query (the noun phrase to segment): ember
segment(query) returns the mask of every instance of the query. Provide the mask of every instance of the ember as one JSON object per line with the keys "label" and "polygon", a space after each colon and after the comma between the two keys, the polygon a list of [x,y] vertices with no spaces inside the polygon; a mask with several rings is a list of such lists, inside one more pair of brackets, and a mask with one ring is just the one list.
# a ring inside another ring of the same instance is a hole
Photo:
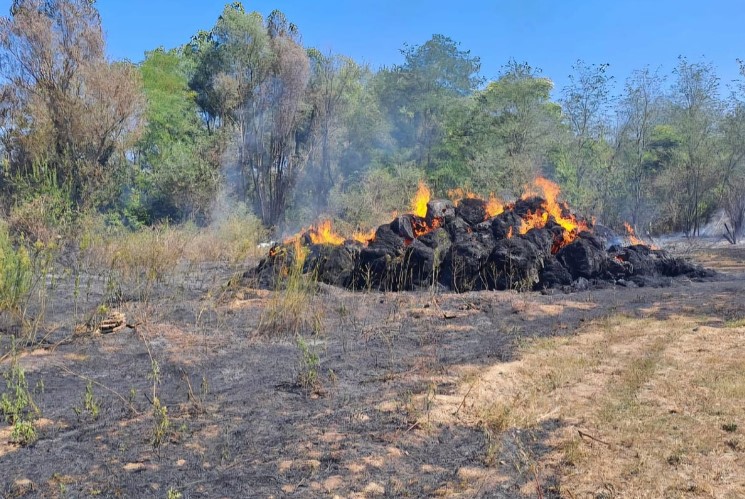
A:
{"label": "ember", "polygon": [[[304,255],[303,272],[312,272],[323,282],[352,289],[407,290],[436,286],[460,292],[489,289],[539,290],[555,288],[571,291],[612,284],[624,286],[665,285],[671,277],[683,275],[692,278],[710,277],[712,272],[641,243],[628,225],[630,247],[606,246],[613,233],[607,229],[595,230],[593,222],[571,213],[567,204],[559,199],[559,187],[548,179],[538,178],[524,196],[513,203],[505,204],[492,195],[486,201],[470,191],[460,190],[449,191],[450,200],[432,198],[430,189],[421,182],[411,205],[412,213],[398,216],[370,233],[356,233],[349,240],[336,233],[328,220],[272,248],[252,274],[265,286],[276,286],[286,273],[281,269],[292,264],[294,255]],[[307,251],[301,250],[300,245],[306,245]]]}

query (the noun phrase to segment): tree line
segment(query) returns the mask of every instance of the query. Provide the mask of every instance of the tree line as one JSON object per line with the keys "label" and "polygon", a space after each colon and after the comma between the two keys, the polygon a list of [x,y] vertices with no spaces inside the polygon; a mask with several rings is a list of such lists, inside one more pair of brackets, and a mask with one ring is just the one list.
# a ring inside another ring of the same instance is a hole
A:
{"label": "tree line", "polygon": [[682,231],[695,236],[713,213],[723,210],[728,218],[728,236],[734,242],[745,226],[745,65],[739,61],[741,80],[731,87],[722,86],[711,63],[680,57],[670,75],[648,67],[632,72],[621,85],[615,82],[608,65],[576,61],[567,85],[555,93],[552,81],[526,62],[509,60],[492,82],[482,78],[480,59],[446,36],[437,34],[423,44],[402,47],[403,63],[374,70],[341,54],[327,53],[303,45],[300,29],[277,10],[265,17],[236,2],[227,5],[211,29],[199,32],[175,49],[155,48],[139,63],[107,60],[100,17],[92,0],[14,0],[9,16],[0,19],[0,207],[7,216],[55,221],[92,209],[113,222],[137,227],[165,220],[209,223],[218,191],[226,188],[231,199],[245,203],[267,227],[281,228],[330,214],[352,225],[372,225],[381,216],[403,206],[419,180],[424,179],[441,195],[455,187],[508,198],[519,194],[535,175],[546,175],[560,183],[564,197],[580,212],[612,227],[628,220],[639,229],[653,232]]}

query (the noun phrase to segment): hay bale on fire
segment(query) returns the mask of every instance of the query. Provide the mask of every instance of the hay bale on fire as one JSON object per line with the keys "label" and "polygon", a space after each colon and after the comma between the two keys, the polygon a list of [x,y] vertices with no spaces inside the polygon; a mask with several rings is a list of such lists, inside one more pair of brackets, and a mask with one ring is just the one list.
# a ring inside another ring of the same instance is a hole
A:
{"label": "hay bale on fire", "polygon": [[273,247],[251,275],[261,287],[277,287],[293,268],[331,285],[353,289],[370,289],[386,291],[414,290],[437,285],[458,292],[493,289],[539,290],[558,289],[569,291],[616,284],[624,286],[664,285],[670,277],[704,278],[712,276],[713,272],[643,244],[632,238],[629,246],[609,246],[609,242],[620,238],[604,227],[595,231],[593,223],[573,214],[566,203],[558,201],[558,186],[544,179],[536,179],[535,190],[512,203],[501,203],[492,196],[488,201],[460,191],[456,200],[430,199],[429,190],[422,184],[412,204],[412,213],[395,217],[391,222],[378,227],[372,236],[347,240],[334,232],[329,221]]}

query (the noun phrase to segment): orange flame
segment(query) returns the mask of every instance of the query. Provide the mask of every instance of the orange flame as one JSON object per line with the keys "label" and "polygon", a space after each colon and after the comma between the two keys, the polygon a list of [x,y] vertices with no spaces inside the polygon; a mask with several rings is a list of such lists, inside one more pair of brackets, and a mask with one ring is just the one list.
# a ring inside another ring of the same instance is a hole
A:
{"label": "orange flame", "polygon": [[438,217],[432,219],[430,225],[426,221],[414,220],[412,222],[412,226],[413,232],[415,237],[418,238],[431,232],[443,226],[443,219]]}
{"label": "orange flame", "polygon": [[480,199],[480,197],[474,193],[470,191],[466,190],[462,188],[457,188],[448,190],[448,196],[455,206],[458,206],[461,200],[466,199]]}
{"label": "orange flame", "polygon": [[[483,199],[482,197],[470,191],[460,188],[448,190],[448,196],[455,206],[458,206],[463,199]],[[486,202],[486,208],[487,218],[491,218],[504,212],[504,207],[503,202],[496,197],[492,192]]]}
{"label": "orange flame", "polygon": [[496,197],[492,192],[487,201],[486,209],[488,217],[491,218],[496,216],[504,212],[504,206],[503,202]]}
{"label": "orange flame", "polygon": [[366,232],[357,231],[353,234],[352,239],[363,244],[367,244],[375,239],[375,230],[371,229],[370,231]]}
{"label": "orange flame", "polygon": [[417,216],[424,218],[427,213],[427,205],[431,197],[431,192],[427,185],[422,181],[420,181],[417,192],[412,200],[411,205],[412,213]]}
{"label": "orange flame", "polygon": [[624,225],[627,232],[627,237],[632,245],[640,245],[644,244],[642,240],[636,236],[634,228],[627,222],[624,222]]}
{"label": "orange flame", "polygon": [[536,213],[528,212],[526,216],[522,220],[521,227],[520,225],[519,232],[521,234],[526,234],[530,230],[534,228],[544,228],[548,220],[549,214],[545,211],[537,211]]}
{"label": "orange flame", "polygon": [[514,227],[510,226],[506,236],[508,238],[506,239],[511,239],[513,236],[513,228]]}
{"label": "orange flame", "polygon": [[340,245],[344,243],[344,238],[334,232],[331,221],[329,220],[325,220],[316,227],[313,227],[307,232],[313,244],[323,244]]}
{"label": "orange flame", "polygon": [[[564,216],[566,204],[558,201],[560,190],[559,186],[553,182],[542,177],[537,177],[533,183],[533,187],[541,192],[542,196],[545,200],[541,207],[541,210],[536,213],[530,213],[524,218],[523,223],[520,228],[520,233],[524,234],[532,228],[541,228],[546,226],[550,216],[559,225],[564,229],[562,241],[559,241],[557,245],[554,249],[558,252],[558,249],[572,242],[577,236],[579,232],[590,229],[585,221],[578,220],[571,214]],[[528,188],[521,198],[526,199],[536,195],[536,191],[532,188]]]}

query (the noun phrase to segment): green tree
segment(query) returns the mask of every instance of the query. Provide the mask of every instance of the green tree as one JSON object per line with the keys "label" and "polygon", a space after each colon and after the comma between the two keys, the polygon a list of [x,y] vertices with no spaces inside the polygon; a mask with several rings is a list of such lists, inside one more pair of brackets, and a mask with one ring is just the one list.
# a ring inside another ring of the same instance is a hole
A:
{"label": "green tree", "polygon": [[553,82],[542,76],[540,70],[529,65],[511,60],[503,67],[498,79],[488,84],[486,89],[476,94],[475,104],[478,114],[475,132],[479,138],[475,150],[480,151],[473,162],[474,173],[480,180],[476,183],[485,184],[481,187],[492,190],[498,185],[514,194],[519,194],[527,183],[540,173],[547,160],[549,152],[559,138],[561,108],[550,100]]}
{"label": "green tree", "polygon": [[702,218],[711,207],[713,190],[717,182],[718,124],[723,112],[723,106],[718,96],[719,88],[719,81],[712,64],[704,62],[690,63],[685,57],[680,57],[674,73],[676,77],[673,87],[671,119],[681,139],[682,158],[675,176],[683,212],[683,229],[690,235],[694,236],[699,234]]}
{"label": "green tree", "polygon": [[188,65],[182,51],[157,49],[148,53],[140,68],[147,100],[147,126],[138,145],[140,172],[139,183],[146,198],[142,204],[148,219],[167,218],[178,220],[191,216],[201,219],[205,218],[219,183],[221,134],[209,134],[205,123],[200,119],[196,102],[196,93],[189,88],[187,71]]}
{"label": "green tree", "polygon": [[661,122],[663,108],[662,85],[664,78],[656,71],[645,68],[634,72],[626,81],[617,111],[620,123],[619,137],[622,159],[624,164],[626,183],[629,193],[631,223],[637,231],[650,195],[653,170],[649,166],[649,145],[654,127]]}
{"label": "green tree", "polygon": [[736,244],[745,227],[745,65],[744,61],[738,61],[740,68],[740,79],[736,84],[729,100],[729,105],[721,124],[721,143],[722,159],[720,193],[720,204],[729,218],[729,223],[726,227],[725,236],[732,244]]}
{"label": "green tree", "polygon": [[584,215],[595,215],[608,224],[617,215],[617,205],[608,202],[617,196],[622,179],[618,161],[618,142],[609,123],[610,102],[610,90],[613,77],[608,74],[608,64],[590,65],[578,60],[573,67],[574,72],[569,76],[569,84],[563,89],[561,103],[564,120],[571,134],[569,143],[558,150],[554,158],[557,174],[567,197]]}
{"label": "green tree", "polygon": [[675,127],[664,122],[652,128],[648,145],[648,155],[645,161],[648,169],[654,172],[653,185],[653,200],[651,217],[654,230],[661,232],[680,229],[682,225],[682,213],[678,174],[682,161],[682,138]]}
{"label": "green tree", "polygon": [[380,100],[392,123],[392,131],[399,148],[407,151],[406,156],[418,166],[432,172],[436,167],[435,149],[443,135],[443,122],[448,111],[457,101],[471,95],[478,87],[482,81],[478,74],[480,67],[480,59],[471,55],[469,51],[460,50],[457,43],[445,36],[437,34],[420,46],[406,46],[401,50],[405,63],[390,69],[384,69],[378,72],[376,89]]}
{"label": "green tree", "polygon": [[234,135],[237,146],[237,160],[242,186],[239,192],[249,197],[262,220],[267,226],[274,226],[282,221],[299,174],[307,163],[313,136],[313,115],[306,101],[310,70],[308,56],[300,44],[297,26],[288,22],[282,12],[274,11],[265,19],[257,12],[247,13],[239,1],[225,7],[208,38],[193,40],[190,49],[196,61],[196,71],[191,83],[198,95],[197,100],[211,127],[228,127]]}
{"label": "green tree", "polygon": [[306,194],[308,198],[314,200],[311,204],[322,211],[326,208],[330,190],[340,178],[339,161],[344,135],[345,118],[354,101],[356,95],[360,91],[363,69],[350,58],[331,54],[325,55],[315,49],[309,49],[311,77],[307,100],[311,106],[316,129],[314,135],[317,143],[306,170],[307,185]]}

